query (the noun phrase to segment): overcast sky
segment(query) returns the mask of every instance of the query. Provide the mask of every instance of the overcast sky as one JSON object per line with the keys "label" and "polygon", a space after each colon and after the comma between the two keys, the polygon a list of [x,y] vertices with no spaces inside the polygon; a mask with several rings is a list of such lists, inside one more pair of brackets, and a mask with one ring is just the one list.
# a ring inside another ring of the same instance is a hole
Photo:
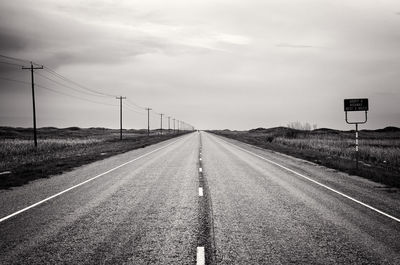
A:
{"label": "overcast sky", "polygon": [[[146,107],[192,124],[199,129],[245,129],[282,126],[294,121],[307,122],[323,127],[354,129],[344,121],[343,98],[370,98],[369,122],[360,128],[381,128],[387,126],[400,126],[400,1],[338,0],[241,0],[157,1],[153,0],[139,1],[16,0],[10,1],[2,0],[0,4],[0,54],[34,61],[86,87],[111,96],[97,96],[62,80],[46,70],[36,70],[36,84],[43,86],[36,89],[38,126],[119,127],[118,100],[111,95],[127,96],[130,105],[124,109],[124,128],[142,128],[146,126],[146,114],[133,103]],[[16,62],[0,57],[0,125],[32,127],[32,108],[29,71],[8,63]],[[159,126],[159,117],[153,112],[151,123],[154,127]],[[29,83],[20,83],[4,79],[18,80]]]}

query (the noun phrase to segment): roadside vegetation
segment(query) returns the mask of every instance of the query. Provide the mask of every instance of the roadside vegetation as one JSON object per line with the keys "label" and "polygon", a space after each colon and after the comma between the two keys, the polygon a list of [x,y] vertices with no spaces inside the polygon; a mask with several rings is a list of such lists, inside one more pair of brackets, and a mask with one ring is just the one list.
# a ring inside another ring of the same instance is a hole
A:
{"label": "roadside vegetation", "polygon": [[360,176],[394,187],[400,187],[400,129],[395,127],[389,127],[378,130],[362,130],[359,134],[359,169],[355,170],[355,135],[354,131],[341,131],[329,129],[301,130],[283,127],[279,127],[268,129],[260,128],[247,131],[232,131],[228,130],[212,131],[211,132],[219,135],[234,139],[260,147],[280,152],[317,163],[328,167]]}
{"label": "roadside vegetation", "polygon": [[10,188],[10,187],[22,185],[32,180],[47,177],[67,171],[76,167],[135,149],[141,148],[181,135],[185,132],[179,134],[167,133],[165,130],[163,136],[157,131],[153,131],[148,138],[146,130],[124,130],[123,135],[123,141],[119,140],[119,130],[115,130],[102,128],[95,128],[83,129],[76,127],[72,127],[63,129],[53,128],[42,128],[38,130],[38,147],[34,148],[32,137],[32,130],[23,128],[0,127],[0,189]]}

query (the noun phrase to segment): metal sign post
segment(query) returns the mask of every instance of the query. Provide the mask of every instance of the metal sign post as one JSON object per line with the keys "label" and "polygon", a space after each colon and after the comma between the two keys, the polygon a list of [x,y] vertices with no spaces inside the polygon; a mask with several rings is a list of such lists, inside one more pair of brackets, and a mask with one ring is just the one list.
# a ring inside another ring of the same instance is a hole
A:
{"label": "metal sign post", "polygon": [[[367,122],[367,112],[369,109],[368,101],[367,97],[362,99],[345,99],[344,102],[345,119],[346,123],[351,124],[355,124],[356,128],[355,133],[355,142],[356,162],[356,169],[358,170],[359,151],[358,144],[358,124],[363,124]],[[364,111],[365,113],[365,117],[364,121],[353,121],[349,122],[347,112],[349,111]]]}

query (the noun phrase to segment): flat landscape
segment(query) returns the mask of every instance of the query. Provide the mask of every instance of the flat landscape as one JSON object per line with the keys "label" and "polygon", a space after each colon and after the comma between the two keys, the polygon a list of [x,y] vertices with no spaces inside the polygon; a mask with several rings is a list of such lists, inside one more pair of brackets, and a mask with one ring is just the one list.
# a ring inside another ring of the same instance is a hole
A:
{"label": "flat landscape", "polygon": [[64,172],[76,167],[135,149],[140,148],[181,135],[183,132],[177,133],[165,131],[162,136],[159,131],[152,131],[150,136],[147,136],[147,130],[123,130],[123,140],[119,139],[120,135],[120,131],[111,129],[101,128],[88,128],[86,129],[75,127],[61,129],[49,127],[38,129],[38,147],[34,148],[32,133],[32,129],[4,127],[0,127],[0,189],[8,188],[25,184],[32,180],[40,178],[47,177]]}
{"label": "flat landscape", "polygon": [[355,131],[341,131],[330,129],[317,129],[312,131],[304,130],[299,130],[283,127],[277,127],[268,129],[260,128],[247,131],[236,131],[226,130],[210,131],[212,133],[234,139],[263,148],[280,152],[300,158],[335,169],[353,174],[377,181],[392,187],[400,187],[400,129],[395,127],[388,127],[383,129],[373,130],[362,130],[359,134],[359,164],[357,170],[355,166]]}
{"label": "flat landscape", "polygon": [[49,178],[43,178],[12,189],[0,190],[0,264],[232,264],[399,264],[400,260],[400,192],[388,192],[384,185],[275,152],[251,146],[236,140],[204,132],[196,132],[145,147],[106,158]]}
{"label": "flat landscape", "polygon": [[293,264],[316,265],[400,265],[400,1],[334,1],[308,0],[252,1],[204,0],[200,1],[162,0],[141,1],[15,0],[0,2],[0,215],[0,265],[282,265]]}

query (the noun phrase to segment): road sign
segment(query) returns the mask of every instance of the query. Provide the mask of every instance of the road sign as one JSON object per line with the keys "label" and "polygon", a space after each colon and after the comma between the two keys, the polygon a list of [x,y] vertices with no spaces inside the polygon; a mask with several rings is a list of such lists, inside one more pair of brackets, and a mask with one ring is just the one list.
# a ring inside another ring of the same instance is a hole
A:
{"label": "road sign", "polygon": [[[355,133],[355,137],[356,165],[356,169],[358,169],[358,163],[359,157],[358,159],[359,154],[358,143],[358,126],[359,124],[363,124],[367,122],[368,102],[368,98],[363,98],[359,99],[344,99],[344,103],[345,119],[348,124],[355,124],[355,128],[356,128]],[[365,113],[365,120],[363,121],[351,121],[353,122],[348,121],[348,116],[347,112],[349,111],[364,111]]]}
{"label": "road sign", "polygon": [[367,98],[363,98],[361,99],[345,99],[344,102],[344,111],[368,111],[368,100]]}

